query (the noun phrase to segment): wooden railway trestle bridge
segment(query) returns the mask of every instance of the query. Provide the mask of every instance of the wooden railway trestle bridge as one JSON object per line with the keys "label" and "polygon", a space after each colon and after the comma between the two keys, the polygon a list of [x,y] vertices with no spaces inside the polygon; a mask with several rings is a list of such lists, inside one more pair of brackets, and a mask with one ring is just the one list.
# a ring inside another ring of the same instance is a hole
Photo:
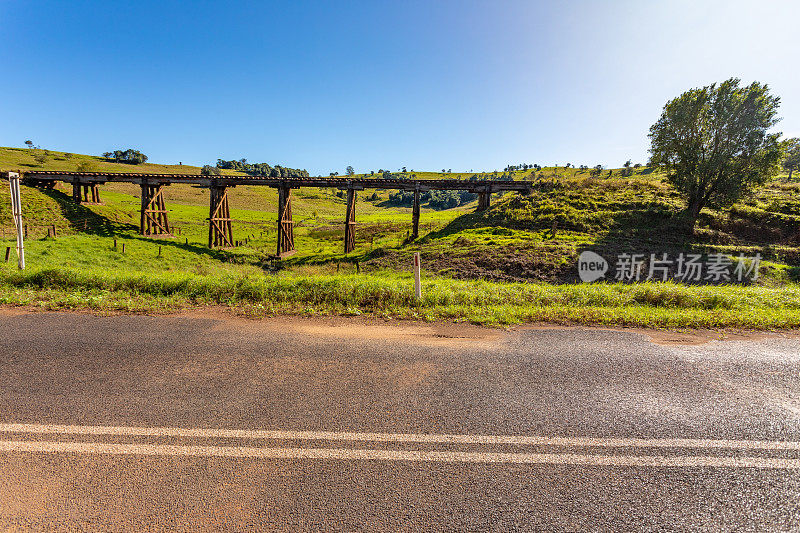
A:
{"label": "wooden railway trestle bridge", "polygon": [[478,211],[489,208],[492,193],[510,191],[529,194],[533,185],[530,181],[510,181],[422,180],[332,177],[275,178],[264,176],[217,176],[173,174],[117,173],[46,171],[26,171],[20,173],[25,184],[52,189],[59,181],[73,186],[72,199],[78,203],[100,203],[99,186],[109,182],[135,183],[141,187],[140,234],[148,236],[172,236],[164,196],[164,188],[172,184],[187,184],[210,189],[208,247],[232,247],[234,243],[228,197],[228,189],[240,185],[266,186],[278,189],[278,219],[277,256],[284,257],[295,252],[291,203],[291,191],[302,187],[335,188],[346,191],[347,204],[344,227],[344,251],[349,254],[355,247],[355,214],[357,191],[368,189],[389,189],[413,192],[412,224],[411,239],[419,237],[420,205],[420,193],[431,190],[465,190],[479,195]]}

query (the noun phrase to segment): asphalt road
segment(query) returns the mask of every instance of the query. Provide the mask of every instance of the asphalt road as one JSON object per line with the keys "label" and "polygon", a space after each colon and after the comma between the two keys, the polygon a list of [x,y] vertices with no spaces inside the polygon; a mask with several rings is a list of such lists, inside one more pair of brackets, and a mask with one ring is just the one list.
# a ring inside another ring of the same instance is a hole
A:
{"label": "asphalt road", "polygon": [[775,334],[719,341],[698,335],[658,334],[656,341],[639,332],[590,329],[523,329],[496,331],[467,326],[296,319],[253,321],[216,315],[98,317],[79,314],[2,312],[0,320],[0,529],[67,530],[538,530],[800,530],[800,336]]}

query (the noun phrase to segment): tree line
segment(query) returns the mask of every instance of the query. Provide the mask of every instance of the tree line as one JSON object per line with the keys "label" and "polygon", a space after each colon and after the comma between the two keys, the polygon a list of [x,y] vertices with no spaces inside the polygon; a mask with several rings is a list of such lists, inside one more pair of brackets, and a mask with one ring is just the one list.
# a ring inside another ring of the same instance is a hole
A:
{"label": "tree line", "polygon": [[140,151],[130,148],[123,150],[116,150],[102,153],[102,157],[110,161],[117,163],[122,163],[138,165],[147,162],[148,157]]}
{"label": "tree line", "polygon": [[[447,209],[457,207],[466,204],[475,200],[478,195],[464,190],[458,190],[442,191],[430,190],[420,193],[420,203],[427,203],[431,208],[438,209]],[[413,205],[414,192],[410,191],[399,191],[389,195],[388,205],[399,207],[409,207]]]}
{"label": "tree line", "polygon": [[230,160],[218,159],[215,166],[205,165],[200,172],[204,175],[220,175],[222,169],[228,169],[243,172],[250,175],[266,176],[276,178],[298,178],[309,177],[308,171],[304,169],[295,169],[278,165],[271,166],[267,163],[249,163],[243,158],[238,160]]}

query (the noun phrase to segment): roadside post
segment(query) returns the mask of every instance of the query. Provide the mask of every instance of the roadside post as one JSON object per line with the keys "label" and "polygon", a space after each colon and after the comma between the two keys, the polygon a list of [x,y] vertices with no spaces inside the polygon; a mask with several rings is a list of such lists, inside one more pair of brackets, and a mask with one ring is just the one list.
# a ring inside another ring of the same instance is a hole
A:
{"label": "roadside post", "polygon": [[24,227],[22,221],[20,187],[20,175],[16,172],[9,172],[8,175],[10,187],[12,213],[17,235],[17,243],[18,265],[19,269],[25,269],[24,246]]}
{"label": "roadside post", "polygon": [[420,259],[420,253],[415,251],[414,256],[414,271],[415,293],[416,300],[420,302],[422,298],[421,287],[420,272],[421,268]]}

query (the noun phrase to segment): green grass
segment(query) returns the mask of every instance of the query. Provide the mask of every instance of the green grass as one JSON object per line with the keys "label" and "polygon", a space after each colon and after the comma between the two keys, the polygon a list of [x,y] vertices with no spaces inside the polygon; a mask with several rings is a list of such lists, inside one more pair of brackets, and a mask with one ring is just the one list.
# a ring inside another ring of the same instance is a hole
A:
{"label": "green grass", "polygon": [[[44,149],[36,149],[5,147],[0,147],[0,170],[32,170],[76,171],[80,162],[90,166],[85,171],[96,172],[134,172],[159,173],[200,174],[201,167],[175,164],[171,165],[148,163],[137,165],[110,162],[99,156],[95,156],[55,151]],[[43,163],[36,160],[37,156],[45,158]],[[231,171],[223,171],[227,174],[236,174]]]}
{"label": "green grass", "polygon": [[[342,250],[345,200],[329,189],[299,189],[292,194],[297,254],[284,262],[273,259],[276,237],[276,191],[264,187],[240,186],[229,191],[235,239],[247,242],[229,250],[207,249],[208,190],[182,185],[169,186],[165,196],[176,238],[156,239],[138,236],[139,187],[120,183],[101,185],[102,205],[75,205],[66,186],[50,192],[24,187],[23,211],[30,235],[26,243],[28,270],[20,274],[11,263],[0,263],[0,303],[58,309],[91,309],[99,311],[161,312],[202,305],[226,305],[246,314],[364,314],[428,320],[464,320],[487,325],[546,322],[679,328],[698,327],[786,328],[800,326],[800,272],[798,183],[774,180],[728,210],[704,210],[696,234],[688,236],[675,230],[684,203],[659,174],[643,168],[627,178],[617,169],[593,179],[586,170],[552,168],[513,173],[512,179],[536,179],[536,189],[531,196],[495,195],[493,206],[485,213],[474,213],[475,203],[442,211],[423,206],[421,240],[406,242],[411,220],[411,208],[384,206],[391,191],[363,192],[358,197],[356,251],[345,255]],[[577,254],[585,248],[606,252],[695,250],[700,252],[761,253],[766,260],[758,283],[751,286],[691,286],[663,283],[581,285],[574,283]],[[69,171],[86,158],[97,170],[198,173],[200,168],[183,165],[128,165],[108,163],[97,157],[50,152],[44,168]],[[39,169],[30,149],[0,148],[0,169]],[[425,284],[423,302],[411,298],[410,257],[416,250],[422,252]],[[0,245],[11,246],[12,227],[7,186],[0,188]],[[412,173],[419,179],[469,179],[474,173]],[[46,238],[49,226],[56,226],[57,238]]]}
{"label": "green grass", "polygon": [[409,275],[386,272],[356,275],[352,274],[301,276],[290,273],[270,276],[229,272],[206,275],[181,272],[150,273],[94,269],[48,268],[21,272],[5,270],[0,274],[0,304],[31,305],[49,309],[84,308],[103,311],[166,312],[190,306],[225,305],[252,316],[292,313],[311,315],[362,315],[429,320],[463,320],[486,325],[504,325],[532,322],[569,323],[636,326],[657,328],[720,327],[768,329],[800,327],[800,286],[775,288],[734,286],[716,287],[698,287],[668,283],[569,285],[428,279],[423,283],[423,298],[418,303],[413,296],[413,281]]}

